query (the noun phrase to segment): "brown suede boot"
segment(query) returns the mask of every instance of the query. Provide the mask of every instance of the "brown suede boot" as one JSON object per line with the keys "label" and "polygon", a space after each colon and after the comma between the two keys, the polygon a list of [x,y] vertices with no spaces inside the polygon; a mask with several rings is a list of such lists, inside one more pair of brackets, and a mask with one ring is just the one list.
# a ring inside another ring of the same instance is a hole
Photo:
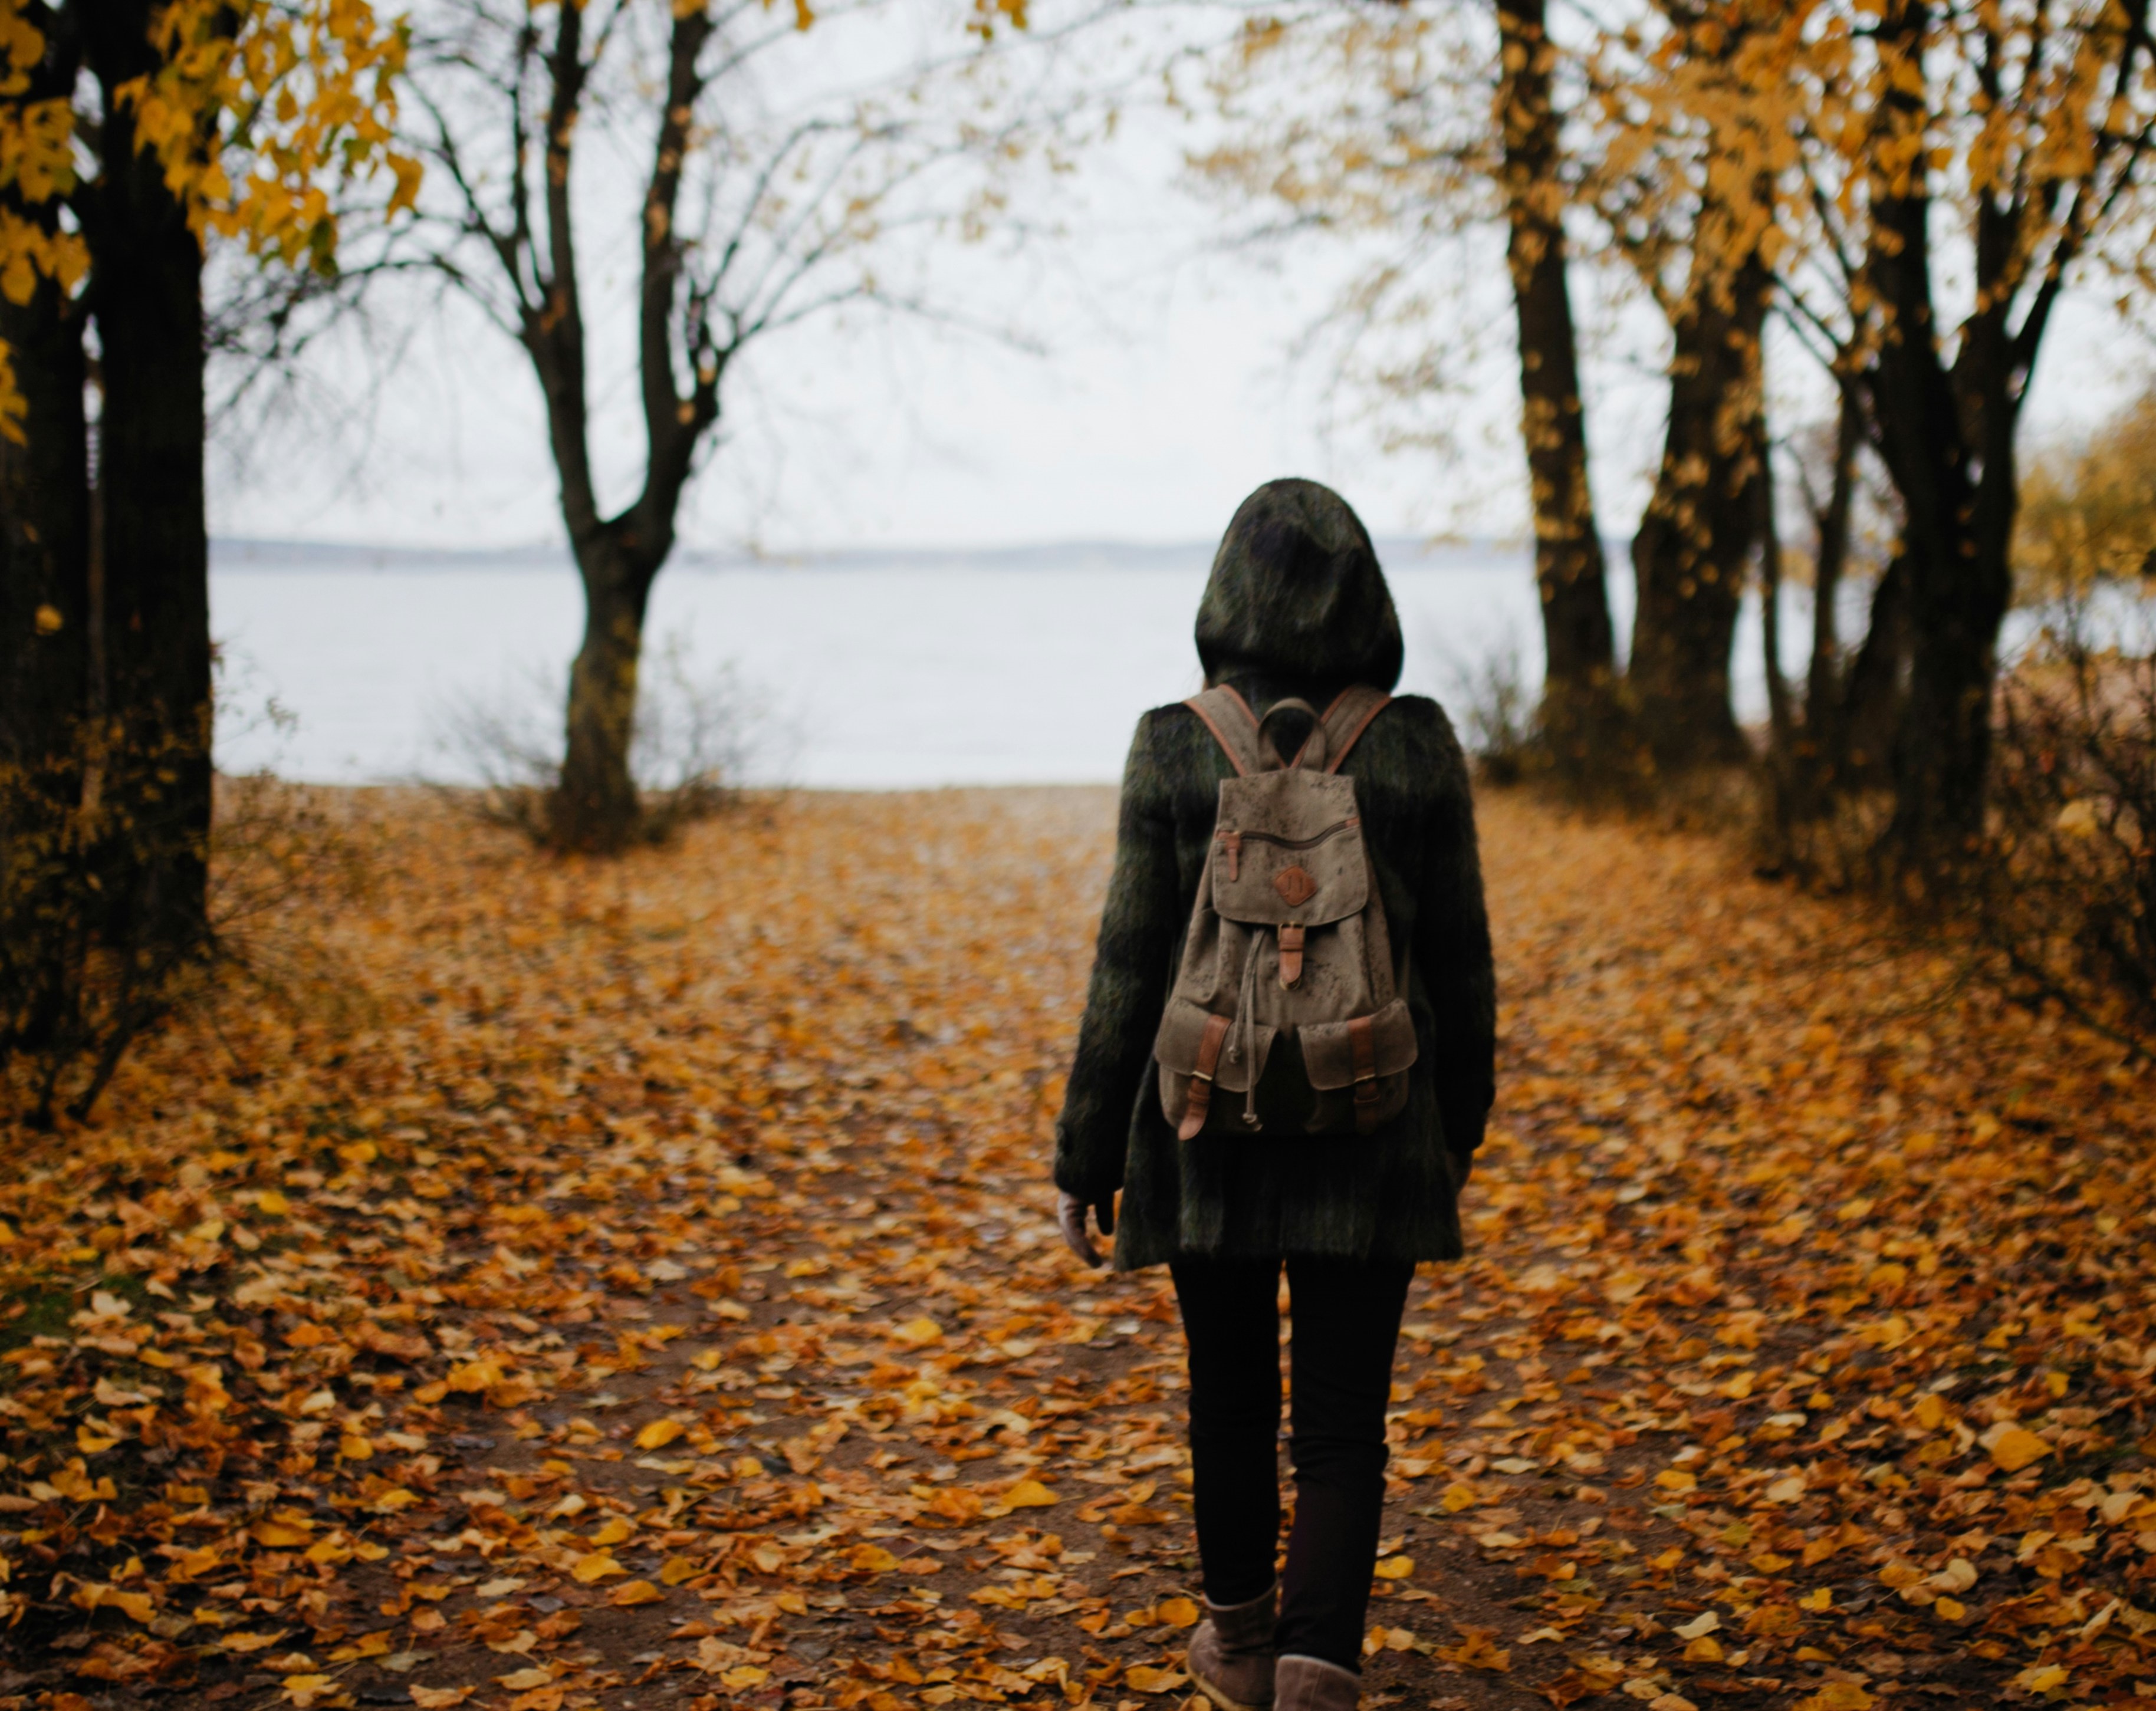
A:
{"label": "brown suede boot", "polygon": [[1273,1703],[1277,1585],[1256,1599],[1229,1607],[1206,1601],[1207,1619],[1194,1632],[1188,1652],[1188,1667],[1194,1685],[1221,1711],[1261,1711]]}
{"label": "brown suede boot", "polygon": [[1358,1711],[1360,1678],[1356,1673],[1318,1658],[1298,1654],[1284,1654],[1276,1658],[1274,1674],[1274,1711]]}

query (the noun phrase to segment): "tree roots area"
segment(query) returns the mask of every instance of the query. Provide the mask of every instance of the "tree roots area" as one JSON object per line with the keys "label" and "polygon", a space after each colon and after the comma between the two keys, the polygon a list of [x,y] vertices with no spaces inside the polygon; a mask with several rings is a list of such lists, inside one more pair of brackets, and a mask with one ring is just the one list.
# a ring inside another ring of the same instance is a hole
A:
{"label": "tree roots area", "polygon": [[[1167,1277],[1086,1272],[1054,1235],[1048,1160],[1113,838],[1108,791],[772,796],[619,863],[547,860],[433,797],[355,792],[332,807],[345,854],[264,942],[292,971],[283,996],[184,1017],[128,1062],[95,1124],[54,1136],[17,1130],[0,1197],[0,1707],[466,1705],[509,1711],[904,1711],[966,1704],[1175,1710],[1191,1697],[1182,1654],[1199,1613],[1178,1324]],[[2154,1097],[2115,1047],[1999,1000],[1839,903],[1753,879],[1732,847],[1491,794],[1481,817],[1502,995],[1499,1106],[1464,1204],[1470,1257],[1419,1277],[1396,1367],[1389,1504],[1364,1657],[1364,1704],[1446,1711],[1578,1703],[1642,1711],[2122,1703],[2156,1693],[2156,1332],[2149,1325]]]}

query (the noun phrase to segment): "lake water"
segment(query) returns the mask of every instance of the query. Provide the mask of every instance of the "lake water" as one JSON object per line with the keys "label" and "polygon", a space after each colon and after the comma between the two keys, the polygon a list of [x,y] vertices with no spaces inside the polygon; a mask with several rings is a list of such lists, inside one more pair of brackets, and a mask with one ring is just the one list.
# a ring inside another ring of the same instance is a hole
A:
{"label": "lake water", "polygon": [[[1065,547],[998,554],[859,556],[793,566],[688,562],[668,567],[656,585],[646,638],[675,643],[692,677],[726,669],[763,705],[752,769],[759,779],[832,788],[1114,781],[1139,713],[1199,687],[1190,629],[1211,551],[1189,548]],[[541,731],[557,715],[549,704],[581,631],[581,598],[574,575],[562,561],[386,556],[221,542],[212,558],[213,625],[225,660],[218,756],[223,766],[328,783],[468,778],[470,769],[444,742],[458,705],[514,706]],[[1496,652],[1517,652],[1531,683],[1539,673],[1538,619],[1527,552],[1383,542],[1380,550],[1401,615],[1408,658],[1402,688],[1456,700],[1460,670]],[[1755,616],[1748,614],[1738,652],[1739,706],[1750,717],[1763,710]],[[1614,576],[1613,597],[1627,605],[1629,577]],[[275,723],[262,715],[271,698],[290,718]]]}

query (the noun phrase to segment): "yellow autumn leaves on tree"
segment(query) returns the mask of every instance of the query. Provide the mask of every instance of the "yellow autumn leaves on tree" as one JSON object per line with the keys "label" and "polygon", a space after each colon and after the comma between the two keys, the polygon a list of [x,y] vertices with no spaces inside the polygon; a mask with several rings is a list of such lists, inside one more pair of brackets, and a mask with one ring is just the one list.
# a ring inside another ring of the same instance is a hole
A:
{"label": "yellow autumn leaves on tree", "polygon": [[[402,22],[385,25],[365,0],[172,0],[151,25],[156,69],[120,85],[113,98],[134,108],[141,146],[155,153],[199,239],[239,242],[252,254],[290,267],[333,269],[339,233],[335,190],[388,175],[389,187],[377,212],[386,218],[413,207],[421,177],[418,161],[394,146],[395,80],[403,68],[408,31]],[[94,115],[78,108],[74,79],[50,65],[45,8],[29,0],[0,0],[0,294],[25,305],[44,278],[74,295],[88,271],[90,254],[78,220],[61,214],[79,185],[78,150],[95,145]],[[24,407],[5,346],[0,343],[0,433],[20,442]]]}

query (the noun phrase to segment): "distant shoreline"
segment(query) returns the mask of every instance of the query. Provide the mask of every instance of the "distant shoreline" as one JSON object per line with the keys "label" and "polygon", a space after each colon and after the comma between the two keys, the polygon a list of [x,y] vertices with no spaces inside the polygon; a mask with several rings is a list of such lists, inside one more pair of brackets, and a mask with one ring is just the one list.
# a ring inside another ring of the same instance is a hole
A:
{"label": "distant shoreline", "polygon": [[[978,547],[849,548],[764,555],[739,550],[679,549],[668,563],[669,571],[712,572],[805,570],[920,571],[926,570],[999,571],[1156,570],[1187,573],[1204,569],[1214,548],[1211,542],[1158,544],[1104,541],[1075,541],[1041,545]],[[445,549],[221,537],[209,544],[212,570],[270,571],[359,571],[456,572],[484,570],[556,572],[572,568],[567,546],[538,544],[503,548]],[[1405,569],[1479,568],[1508,561],[1526,566],[1528,546],[1491,540],[1434,543],[1415,537],[1389,537],[1375,542],[1381,561]]]}

